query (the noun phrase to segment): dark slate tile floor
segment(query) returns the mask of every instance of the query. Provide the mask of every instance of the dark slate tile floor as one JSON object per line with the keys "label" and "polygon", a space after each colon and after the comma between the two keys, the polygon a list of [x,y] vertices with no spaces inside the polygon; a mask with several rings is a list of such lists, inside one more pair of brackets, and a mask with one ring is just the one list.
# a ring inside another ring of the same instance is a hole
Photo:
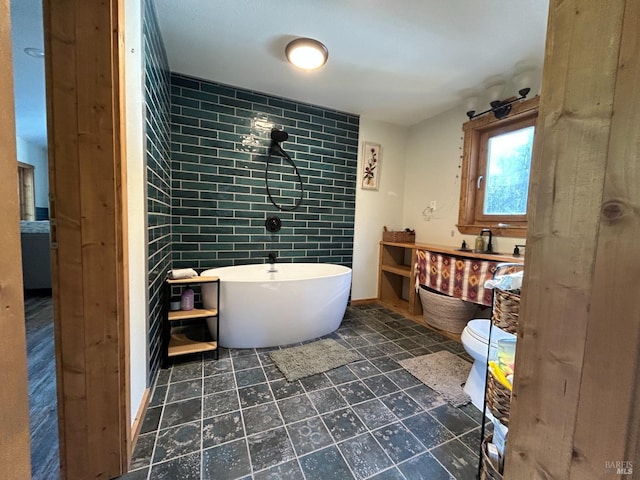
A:
{"label": "dark slate tile floor", "polygon": [[327,480],[368,479],[383,480],[446,479],[469,480],[476,478],[478,459],[481,414],[471,404],[458,408],[447,405],[437,393],[417,380],[398,365],[399,360],[446,349],[470,361],[460,344],[377,304],[349,307],[339,330],[328,336],[361,355],[362,359],[345,366],[294,382],[287,382],[270,360],[269,349],[221,349],[218,361],[209,354],[187,358],[160,372],[134,453],[129,473],[121,479],[242,479]]}

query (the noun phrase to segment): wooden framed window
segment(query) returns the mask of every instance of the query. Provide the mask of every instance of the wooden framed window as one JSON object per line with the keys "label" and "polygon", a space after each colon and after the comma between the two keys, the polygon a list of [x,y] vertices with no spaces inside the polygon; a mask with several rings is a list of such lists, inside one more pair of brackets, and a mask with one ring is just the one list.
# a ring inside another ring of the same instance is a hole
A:
{"label": "wooden framed window", "polygon": [[34,166],[29,164],[18,162],[18,182],[20,206],[20,220],[26,220],[35,221],[35,193],[34,170]]}
{"label": "wooden framed window", "polygon": [[476,119],[471,120],[463,125],[464,139],[458,230],[464,234],[478,234],[482,228],[490,228],[496,235],[512,237],[525,237],[527,229],[526,210],[528,201],[529,177],[531,168],[532,148],[537,116],[539,96],[513,105],[511,113],[506,118],[498,119],[490,113]]}

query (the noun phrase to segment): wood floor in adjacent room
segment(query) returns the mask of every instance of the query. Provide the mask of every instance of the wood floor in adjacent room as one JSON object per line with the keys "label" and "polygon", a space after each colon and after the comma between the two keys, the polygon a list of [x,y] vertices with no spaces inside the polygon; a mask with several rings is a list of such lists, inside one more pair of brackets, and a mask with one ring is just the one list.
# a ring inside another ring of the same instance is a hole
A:
{"label": "wood floor in adjacent room", "polygon": [[53,304],[50,292],[25,293],[25,308],[30,408],[31,455],[32,475],[33,480],[55,480],[59,478],[59,455],[56,386],[56,376],[53,321]]}

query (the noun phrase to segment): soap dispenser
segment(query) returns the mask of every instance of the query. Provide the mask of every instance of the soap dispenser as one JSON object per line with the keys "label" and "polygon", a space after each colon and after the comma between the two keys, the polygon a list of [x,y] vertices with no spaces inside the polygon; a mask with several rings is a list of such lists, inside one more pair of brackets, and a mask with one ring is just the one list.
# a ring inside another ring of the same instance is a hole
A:
{"label": "soap dispenser", "polygon": [[484,238],[481,233],[476,237],[475,242],[475,247],[474,251],[477,252],[484,252],[485,249],[484,244]]}
{"label": "soap dispenser", "polygon": [[186,311],[193,310],[194,306],[194,292],[188,284],[184,290],[183,290],[181,295],[180,306],[181,310]]}

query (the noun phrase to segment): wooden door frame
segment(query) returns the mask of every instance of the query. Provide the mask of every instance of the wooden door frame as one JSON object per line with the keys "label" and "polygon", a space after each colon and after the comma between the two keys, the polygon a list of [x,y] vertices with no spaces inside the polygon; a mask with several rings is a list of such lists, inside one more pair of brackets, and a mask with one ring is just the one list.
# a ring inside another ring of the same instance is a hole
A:
{"label": "wooden door frame", "polygon": [[3,381],[0,391],[0,462],[3,478],[30,478],[31,473],[30,458],[29,404],[28,397],[25,324],[22,282],[22,272],[19,222],[20,216],[17,186],[18,168],[16,148],[11,37],[10,0],[0,0],[0,64],[9,67],[0,69],[0,104],[0,147],[0,190],[3,195],[3,205],[0,209],[0,266],[0,333],[0,353]]}
{"label": "wooden door frame", "polygon": [[[122,0],[100,3],[77,0],[68,2],[44,1],[51,207],[53,283],[61,465],[62,479],[112,478],[126,471],[131,451],[128,332],[128,297],[126,209],[126,170],[124,148],[123,67]],[[25,326],[19,221],[13,78],[9,0],[0,0],[0,80],[0,119],[5,128],[0,130],[0,189],[3,193],[3,207],[0,211],[0,309],[0,350],[3,360],[3,387],[0,391],[0,461],[3,475],[9,478],[30,478],[30,443]]]}
{"label": "wooden door frame", "polygon": [[61,469],[63,479],[112,478],[126,472],[131,452],[127,239],[126,162],[124,153],[123,10],[122,0],[99,2],[45,0],[43,7],[46,71],[52,255],[52,278],[57,367]]}

